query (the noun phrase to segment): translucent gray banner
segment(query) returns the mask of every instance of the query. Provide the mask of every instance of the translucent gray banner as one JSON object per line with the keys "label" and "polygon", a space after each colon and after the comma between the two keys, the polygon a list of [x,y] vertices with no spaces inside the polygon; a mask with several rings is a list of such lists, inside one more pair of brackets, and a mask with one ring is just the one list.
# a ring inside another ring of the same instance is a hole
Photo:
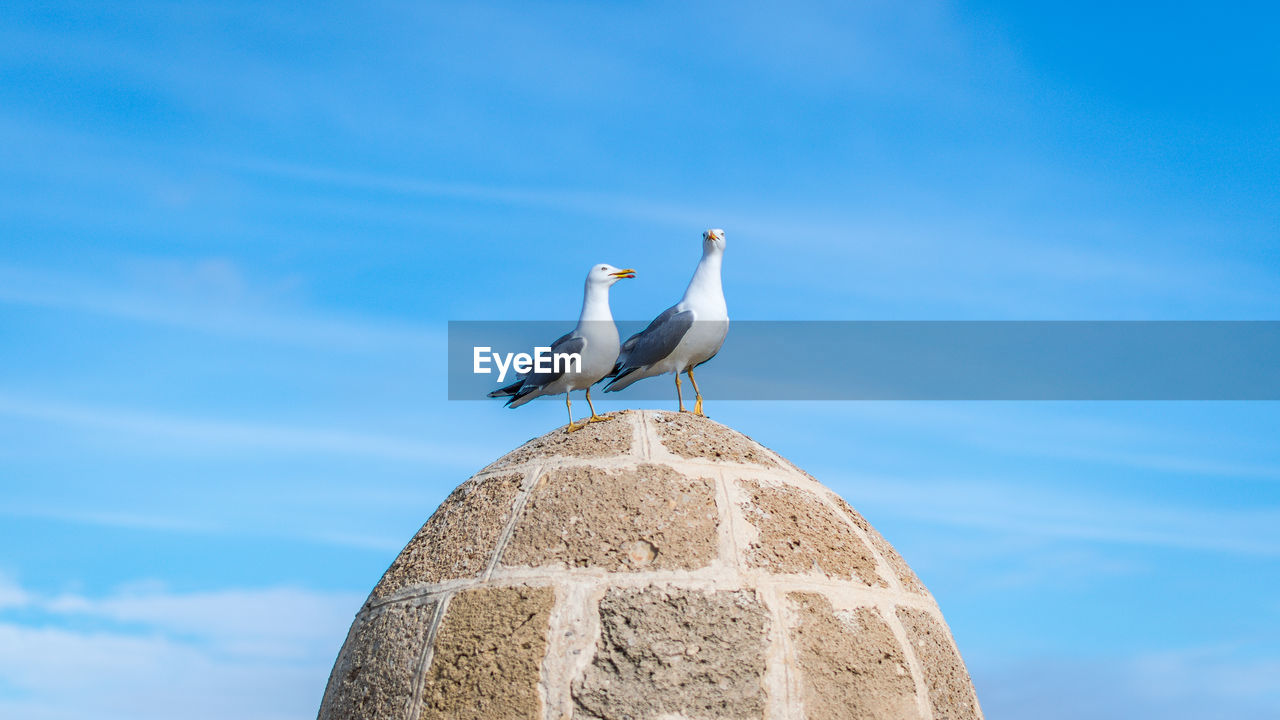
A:
{"label": "translucent gray banner", "polygon": [[[1280,400],[1280,321],[734,321],[720,354],[694,372],[707,398],[748,400]],[[524,321],[465,321],[448,323],[448,399],[477,401],[499,386],[496,362],[483,363],[491,372],[476,373],[476,348],[490,348],[489,354],[532,353],[535,347],[545,347],[575,326],[574,322]],[[674,387],[670,375],[643,380],[610,397],[640,400],[671,399]],[[622,339],[644,328],[645,322],[617,322]],[[509,369],[504,384],[514,382],[515,374]]]}

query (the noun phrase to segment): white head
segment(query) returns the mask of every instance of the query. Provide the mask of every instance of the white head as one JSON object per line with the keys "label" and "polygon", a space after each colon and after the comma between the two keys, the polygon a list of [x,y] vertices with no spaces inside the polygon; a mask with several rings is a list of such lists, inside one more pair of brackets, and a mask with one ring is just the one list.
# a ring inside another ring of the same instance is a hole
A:
{"label": "white head", "polygon": [[724,231],[722,229],[714,228],[706,230],[703,234],[703,240],[704,252],[709,251],[713,249],[723,251],[726,246],[726,240]]}
{"label": "white head", "polygon": [[608,264],[599,264],[592,267],[589,272],[586,281],[589,286],[595,284],[603,285],[606,288],[611,286],[618,281],[625,278],[635,278],[635,271],[632,269],[620,269]]}

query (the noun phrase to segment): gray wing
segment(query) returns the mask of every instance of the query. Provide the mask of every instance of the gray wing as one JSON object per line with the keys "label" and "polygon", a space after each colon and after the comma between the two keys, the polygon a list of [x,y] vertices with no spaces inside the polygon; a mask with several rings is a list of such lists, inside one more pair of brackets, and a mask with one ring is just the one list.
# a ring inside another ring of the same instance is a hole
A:
{"label": "gray wing", "polygon": [[627,339],[621,347],[619,360],[612,374],[615,383],[630,373],[653,364],[667,357],[674,351],[693,324],[693,313],[687,310],[679,311],[673,306],[658,316],[643,330]]}
{"label": "gray wing", "polygon": [[[490,397],[508,397],[507,406],[516,407],[528,400],[522,400],[526,396],[552,383],[564,374],[563,369],[559,371],[551,371],[543,373],[532,372],[519,378],[515,383],[489,394]],[[562,353],[573,354],[581,354],[586,344],[585,338],[574,335],[572,331],[560,337],[550,345],[552,354]]]}
{"label": "gray wing", "polygon": [[[552,354],[564,353],[573,354],[581,354],[586,344],[586,339],[580,336],[575,336],[570,331],[550,345]],[[564,374],[562,370],[543,373],[531,373],[524,378],[524,386],[534,389],[548,385],[558,379]]]}

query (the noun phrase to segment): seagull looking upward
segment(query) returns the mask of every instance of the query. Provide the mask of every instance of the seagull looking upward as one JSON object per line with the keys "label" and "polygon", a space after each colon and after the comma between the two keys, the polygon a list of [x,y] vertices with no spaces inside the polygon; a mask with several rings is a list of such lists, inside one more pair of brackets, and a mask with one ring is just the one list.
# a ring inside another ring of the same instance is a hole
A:
{"label": "seagull looking upward", "polygon": [[703,254],[681,301],[658,316],[644,330],[629,338],[622,346],[618,362],[609,376],[611,380],[605,388],[606,392],[622,390],[638,380],[667,373],[674,373],[679,410],[685,412],[682,399],[680,373],[686,373],[695,390],[696,400],[693,412],[704,417],[701,395],[693,375],[694,368],[708,361],[717,354],[727,334],[729,319],[721,282],[721,266],[726,243],[724,230],[710,229],[703,233]]}
{"label": "seagull looking upward", "polygon": [[[566,432],[572,432],[584,427],[586,423],[604,421],[612,418],[596,415],[590,396],[590,386],[604,378],[614,365],[619,353],[619,335],[609,307],[609,288],[620,279],[635,277],[634,270],[617,268],[607,264],[600,264],[591,268],[585,281],[584,298],[579,321],[574,330],[558,338],[551,346],[551,353],[579,354],[581,361],[580,367],[567,366],[551,372],[529,372],[514,383],[489,393],[487,397],[507,397],[506,407],[516,408],[540,396],[564,393],[569,420]],[[569,393],[578,389],[586,389],[586,397],[592,415],[581,425],[574,424]]]}

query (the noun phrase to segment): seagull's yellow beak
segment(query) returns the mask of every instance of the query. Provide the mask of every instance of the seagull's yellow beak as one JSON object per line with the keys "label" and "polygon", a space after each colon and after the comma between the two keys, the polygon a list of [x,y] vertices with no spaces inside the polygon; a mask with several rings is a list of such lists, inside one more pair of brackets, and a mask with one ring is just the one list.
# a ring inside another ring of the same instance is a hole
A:
{"label": "seagull's yellow beak", "polygon": [[635,271],[632,269],[622,269],[610,274],[613,276],[619,278],[635,278]]}

